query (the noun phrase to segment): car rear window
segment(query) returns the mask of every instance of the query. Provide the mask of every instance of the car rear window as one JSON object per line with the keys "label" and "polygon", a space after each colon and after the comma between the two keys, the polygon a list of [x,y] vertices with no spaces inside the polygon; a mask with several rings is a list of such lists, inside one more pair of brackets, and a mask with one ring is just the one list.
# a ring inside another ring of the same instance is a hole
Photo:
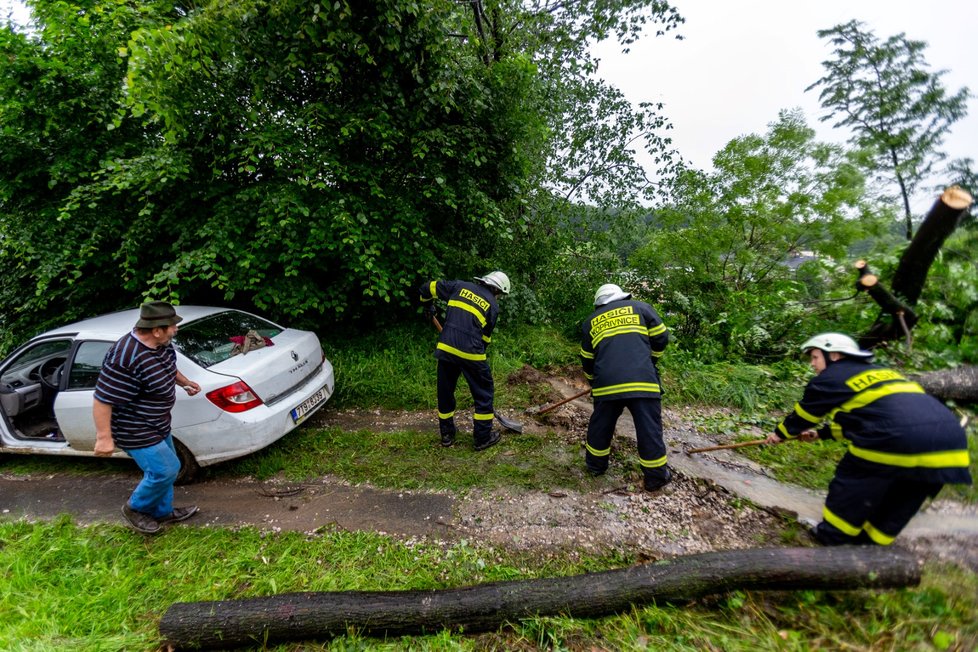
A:
{"label": "car rear window", "polygon": [[262,337],[273,338],[282,332],[281,328],[270,322],[256,316],[233,310],[229,310],[195,320],[185,325],[180,325],[178,333],[173,342],[174,346],[184,355],[200,366],[206,368],[230,358],[235,343],[231,338],[245,335],[253,329]]}

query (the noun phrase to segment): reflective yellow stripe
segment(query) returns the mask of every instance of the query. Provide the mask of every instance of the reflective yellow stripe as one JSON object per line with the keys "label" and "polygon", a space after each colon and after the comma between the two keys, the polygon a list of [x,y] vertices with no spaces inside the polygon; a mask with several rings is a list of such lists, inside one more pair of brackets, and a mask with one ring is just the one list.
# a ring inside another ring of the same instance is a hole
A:
{"label": "reflective yellow stripe", "polygon": [[640,465],[646,468],[657,468],[662,466],[667,463],[667,456],[661,456],[663,457],[653,460],[645,460],[639,457]]}
{"label": "reflective yellow stripe", "polygon": [[635,382],[608,386],[599,388],[592,389],[592,396],[604,396],[613,394],[637,391],[656,393],[660,393],[660,388],[659,384],[653,383]]}
{"label": "reflective yellow stripe", "polygon": [[447,304],[451,307],[455,307],[469,312],[476,317],[483,329],[486,325],[486,316],[477,308],[470,304],[455,300],[450,300]]}
{"label": "reflective yellow stripe", "polygon": [[599,343],[604,339],[614,336],[626,334],[639,334],[644,336],[647,335],[647,330],[639,326],[621,326],[602,331],[597,337],[592,340],[592,348],[596,348]]}
{"label": "reflective yellow stripe", "polygon": [[864,529],[869,537],[875,542],[880,545],[890,545],[894,542],[895,537],[888,535],[877,529],[868,522],[864,523]]}
{"label": "reflective yellow stripe", "polygon": [[823,507],[823,519],[844,533],[854,537],[859,535],[861,528],[852,525],[835,514],[826,507]]}
{"label": "reflective yellow stripe", "polygon": [[660,351],[652,350],[651,352],[651,356],[655,358],[659,358],[663,355],[664,351]]}
{"label": "reflective yellow stripe", "polygon": [[432,281],[429,286],[429,293],[432,299],[433,299],[437,296],[436,293],[436,287],[437,281]]}
{"label": "reflective yellow stripe", "polygon": [[439,412],[438,415],[439,419],[451,419],[454,417],[455,411],[453,411],[449,413],[443,413]]}
{"label": "reflective yellow stripe", "polygon": [[478,361],[487,359],[485,353],[478,354],[472,353],[467,353],[443,343],[439,342],[436,347],[436,348],[461,358],[468,360]]}
{"label": "reflective yellow stripe", "polygon": [[844,435],[841,426],[835,422],[831,422],[829,425],[831,434],[834,439],[838,441],[842,441],[844,439]]}
{"label": "reflective yellow stripe", "polygon": [[595,456],[600,457],[606,456],[610,455],[610,447],[603,450],[599,450],[594,448],[588,444],[586,444],[586,448],[588,452]]}
{"label": "reflective yellow stripe", "polygon": [[895,394],[908,393],[925,393],[925,391],[919,384],[912,382],[899,382],[882,386],[875,389],[867,390],[861,392],[838,408],[837,411],[850,412],[855,409],[864,407],[883,397]]}
{"label": "reflective yellow stripe", "polygon": [[906,393],[925,393],[924,389],[918,384],[914,382],[898,382],[889,384],[870,390],[865,390],[857,394],[851,399],[839,407],[829,412],[826,418],[830,423],[830,428],[833,438],[841,441],[844,437],[841,426],[835,422],[836,416],[839,412],[847,413],[866,406],[885,396]]}
{"label": "reflective yellow stripe", "polygon": [[848,450],[855,456],[870,461],[891,466],[906,468],[934,468],[969,467],[969,454],[967,450],[942,451],[906,454],[877,451],[858,447],[850,443]]}
{"label": "reflective yellow stripe", "polygon": [[666,332],[667,329],[664,323],[648,329],[648,334],[650,337]]}
{"label": "reflective yellow stripe", "polygon": [[586,372],[584,372],[584,376],[589,380],[593,380],[594,377],[593,374],[590,374]]}
{"label": "reflective yellow stripe", "polygon": [[583,358],[590,359],[594,359],[594,353],[592,352],[588,352],[583,349],[583,348],[579,351],[579,355]]}
{"label": "reflective yellow stripe", "polygon": [[778,432],[784,436],[785,438],[792,439],[796,438],[796,436],[789,433],[784,424],[784,420],[779,424],[777,428]]}
{"label": "reflective yellow stripe", "polygon": [[814,424],[818,424],[822,418],[815,416],[803,409],[800,405],[800,403],[796,403],[794,409],[795,413],[803,419]]}
{"label": "reflective yellow stripe", "polygon": [[483,334],[482,339],[483,341],[488,344],[491,343],[491,337],[484,335]]}
{"label": "reflective yellow stripe", "polygon": [[473,413],[473,419],[481,421],[488,420],[493,420],[493,414],[491,413],[487,414],[479,413]]}

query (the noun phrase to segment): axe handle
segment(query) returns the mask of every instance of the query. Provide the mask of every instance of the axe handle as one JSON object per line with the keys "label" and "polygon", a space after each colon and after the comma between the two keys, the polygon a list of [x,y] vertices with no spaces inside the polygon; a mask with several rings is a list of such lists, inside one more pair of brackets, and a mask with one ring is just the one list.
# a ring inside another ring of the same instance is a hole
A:
{"label": "axe handle", "polygon": [[688,450],[686,454],[698,453],[726,449],[732,449],[736,448],[761,445],[766,443],[766,439],[761,439],[757,440],[753,440],[735,443]]}
{"label": "axe handle", "polygon": [[439,333],[442,332],[442,326],[439,321],[435,315],[431,315],[433,316],[431,318],[434,326]]}
{"label": "axe handle", "polygon": [[582,397],[590,393],[591,389],[587,388],[572,396],[564,399],[545,408],[539,410],[536,414],[543,414],[552,410],[562,405],[571,401]]}

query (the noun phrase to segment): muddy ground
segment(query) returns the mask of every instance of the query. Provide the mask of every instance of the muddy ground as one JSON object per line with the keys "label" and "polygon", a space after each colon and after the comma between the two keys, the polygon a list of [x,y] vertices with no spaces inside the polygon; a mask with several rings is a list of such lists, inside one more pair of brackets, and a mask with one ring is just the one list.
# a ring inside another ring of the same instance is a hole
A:
{"label": "muddy ground", "polygon": [[[185,526],[233,527],[247,525],[273,530],[296,530],[314,533],[333,529],[378,531],[402,538],[421,538],[449,542],[464,539],[500,547],[543,553],[577,554],[617,551],[648,559],[725,549],[807,544],[806,527],[819,519],[824,494],[777,483],[760,468],[730,450],[698,455],[685,454],[690,448],[726,442],[697,432],[684,412],[664,410],[665,437],[675,481],[664,490],[652,494],[633,484],[613,482],[596,492],[471,492],[464,496],[427,492],[390,491],[349,483],[330,476],[299,484],[280,481],[208,481],[177,488],[177,504],[197,503],[202,512]],[[50,519],[60,513],[70,513],[80,522],[121,522],[120,507],[140,475],[131,464],[121,463],[119,473],[107,477],[49,476],[15,476],[0,472],[0,518]],[[895,545],[912,549],[924,558],[951,561],[978,570],[978,514],[975,507],[937,500],[917,516]],[[314,425],[339,427],[350,430],[413,430],[437,434],[431,413],[372,410],[332,410],[328,407],[315,416]],[[524,432],[553,433],[569,442],[582,443],[591,409],[589,398],[570,402],[543,416],[503,411],[506,416],[523,422]],[[572,396],[584,387],[580,379],[539,377],[530,369],[518,381],[549,388],[536,393],[541,404]],[[634,447],[634,427],[625,413],[616,432],[615,446]],[[460,423],[469,417],[459,412]]]}

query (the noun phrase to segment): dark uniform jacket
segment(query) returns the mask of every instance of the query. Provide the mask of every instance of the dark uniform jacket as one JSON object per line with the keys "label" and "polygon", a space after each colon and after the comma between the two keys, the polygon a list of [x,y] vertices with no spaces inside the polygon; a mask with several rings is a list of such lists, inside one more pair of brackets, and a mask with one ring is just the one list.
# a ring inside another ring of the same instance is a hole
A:
{"label": "dark uniform jacket", "polygon": [[437,298],[447,302],[445,321],[436,349],[435,358],[451,361],[460,359],[476,361],[486,360],[486,347],[489,343],[499,314],[497,302],[491,290],[476,283],[458,280],[451,281],[434,281],[422,285],[419,291],[423,303],[428,303]]}
{"label": "dark uniform jacket", "polygon": [[580,355],[585,375],[591,382],[593,401],[638,398],[659,398],[661,392],[658,373],[655,361],[663,354],[668,342],[667,329],[654,309],[646,303],[633,300],[611,301],[600,307],[583,323]]}
{"label": "dark uniform jacket", "polygon": [[882,469],[912,471],[914,477],[927,482],[971,484],[966,435],[953,413],[916,383],[908,380],[895,371],[859,360],[844,358],[830,364],[806,386],[802,399],[777,427],[776,432],[781,438],[791,438],[826,421],[817,431],[821,439],[849,440],[849,454]]}

